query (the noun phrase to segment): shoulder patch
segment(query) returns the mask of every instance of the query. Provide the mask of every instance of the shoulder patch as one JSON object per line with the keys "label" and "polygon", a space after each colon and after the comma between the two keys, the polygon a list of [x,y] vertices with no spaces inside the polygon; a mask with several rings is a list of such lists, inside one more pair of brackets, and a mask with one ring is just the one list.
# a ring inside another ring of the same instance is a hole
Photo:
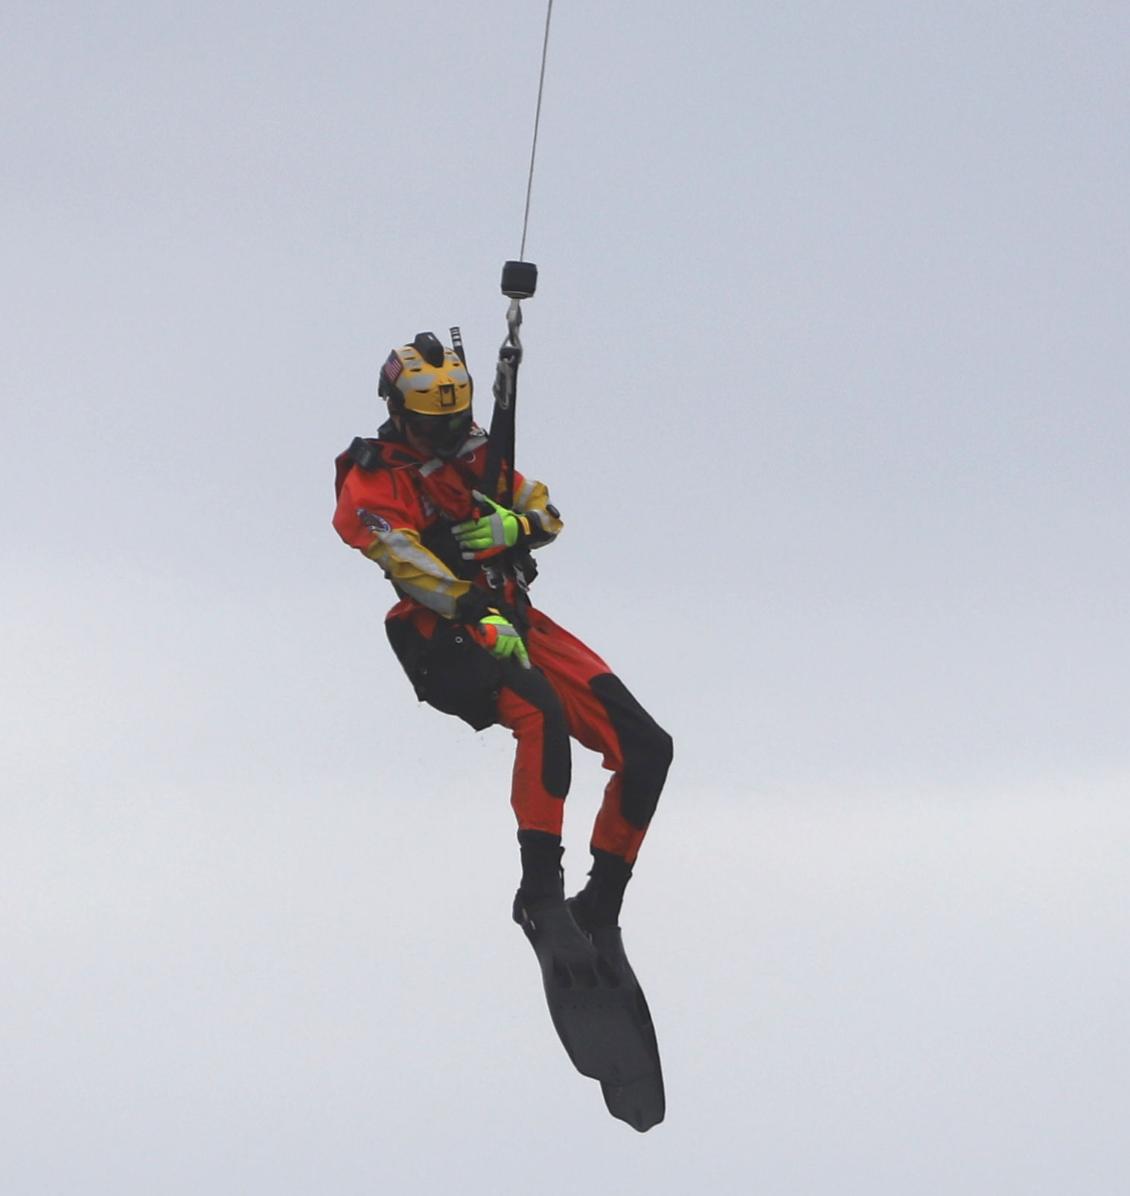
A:
{"label": "shoulder patch", "polygon": [[380,533],[387,533],[392,530],[391,525],[385,518],[364,508],[358,508],[356,512],[358,519],[371,530]]}

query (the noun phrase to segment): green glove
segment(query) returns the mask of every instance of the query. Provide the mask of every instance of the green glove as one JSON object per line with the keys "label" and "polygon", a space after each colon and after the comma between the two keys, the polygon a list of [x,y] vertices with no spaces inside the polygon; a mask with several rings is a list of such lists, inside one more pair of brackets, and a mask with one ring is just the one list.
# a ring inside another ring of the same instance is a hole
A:
{"label": "green glove", "polygon": [[503,659],[516,656],[521,666],[527,669],[531,667],[526,647],[519,633],[507,619],[499,614],[492,614],[484,617],[472,632],[474,638],[497,658]]}
{"label": "green glove", "polygon": [[462,550],[461,554],[464,559],[486,559],[514,546],[524,533],[527,537],[530,532],[529,523],[524,517],[500,505],[477,490],[472,492],[476,501],[492,508],[492,513],[479,518],[454,525],[452,530]]}

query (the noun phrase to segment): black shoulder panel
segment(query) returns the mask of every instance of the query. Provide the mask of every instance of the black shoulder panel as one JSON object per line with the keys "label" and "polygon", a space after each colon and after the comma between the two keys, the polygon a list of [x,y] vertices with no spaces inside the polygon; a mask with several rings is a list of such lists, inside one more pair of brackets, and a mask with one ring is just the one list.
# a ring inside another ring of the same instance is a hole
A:
{"label": "black shoulder panel", "polygon": [[360,437],[355,437],[349,447],[346,454],[351,461],[365,471],[372,471],[384,465],[383,454],[378,442]]}
{"label": "black shoulder panel", "polygon": [[346,478],[355,465],[367,473],[389,465],[385,457],[386,447],[381,441],[356,437],[345,451],[339,454],[335,461],[335,492],[340,497]]}

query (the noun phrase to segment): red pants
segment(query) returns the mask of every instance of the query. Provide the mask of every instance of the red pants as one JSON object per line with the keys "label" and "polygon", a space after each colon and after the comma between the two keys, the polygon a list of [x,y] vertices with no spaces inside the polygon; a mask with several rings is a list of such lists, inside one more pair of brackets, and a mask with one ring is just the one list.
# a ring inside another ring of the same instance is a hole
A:
{"label": "red pants", "polygon": [[517,742],[511,801],[521,830],[537,830],[560,836],[570,777],[570,737],[602,755],[603,766],[612,772],[594,826],[590,846],[634,862],[659,798],[672,757],[672,740],[648,715],[598,655],[540,611],[529,608],[526,642],[533,669],[525,671],[513,659],[504,665],[502,686],[497,697],[497,721],[511,730]]}

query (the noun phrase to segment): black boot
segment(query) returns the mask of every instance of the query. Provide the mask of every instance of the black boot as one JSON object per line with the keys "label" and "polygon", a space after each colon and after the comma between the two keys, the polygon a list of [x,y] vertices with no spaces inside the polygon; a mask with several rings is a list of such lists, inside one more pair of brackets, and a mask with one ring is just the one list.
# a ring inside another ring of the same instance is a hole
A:
{"label": "black boot", "polygon": [[548,904],[559,904],[564,901],[563,871],[561,865],[563,851],[560,836],[538,831],[518,831],[522,868],[522,879],[514,901],[513,918],[521,926],[526,920],[524,911],[534,908],[541,908]]}
{"label": "black boot", "polygon": [[622,902],[626,886],[632,874],[632,866],[621,857],[598,849],[592,849],[593,865],[586,885],[568,904],[579,926],[588,933],[598,930],[613,929],[618,926]]}

